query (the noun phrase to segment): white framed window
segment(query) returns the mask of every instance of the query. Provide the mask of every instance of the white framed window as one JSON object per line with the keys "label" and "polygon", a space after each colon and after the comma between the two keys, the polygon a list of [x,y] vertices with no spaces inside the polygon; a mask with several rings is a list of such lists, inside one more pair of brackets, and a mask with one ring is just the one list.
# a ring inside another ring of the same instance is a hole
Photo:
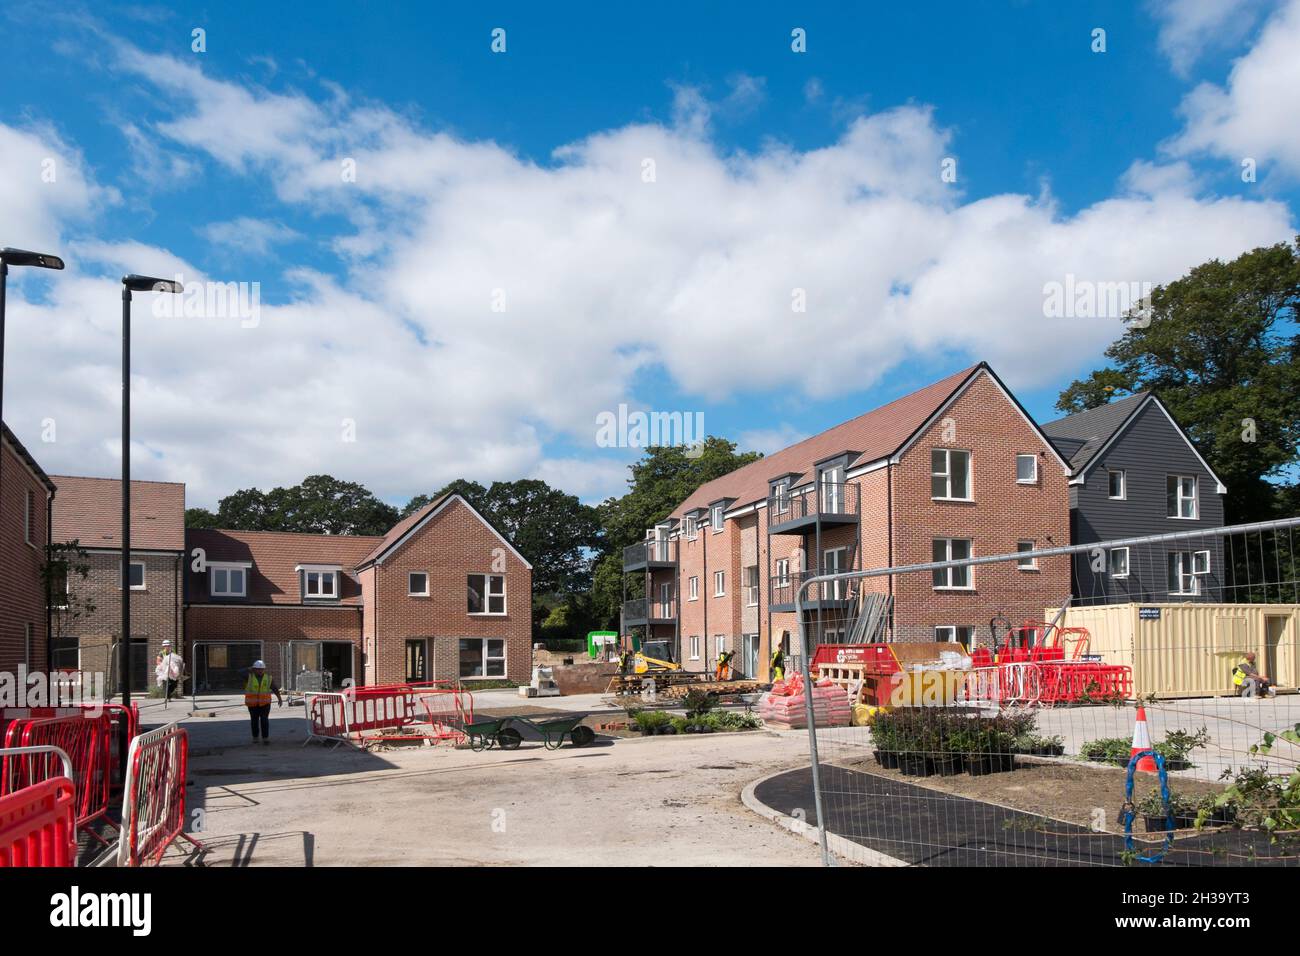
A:
{"label": "white framed window", "polygon": [[467,578],[467,610],[469,614],[480,615],[506,615],[506,584],[504,575],[482,574],[469,574]]}
{"label": "white framed window", "polygon": [[725,571],[715,571],[714,574],[715,585],[714,596],[717,597],[725,596]]}
{"label": "white framed window", "polygon": [[[847,547],[827,548],[823,552],[822,573],[831,574],[847,571]],[[841,600],[846,581],[836,580],[823,585],[825,592],[824,596],[830,600]]]}
{"label": "white framed window", "polygon": [[775,561],[775,579],[778,586],[788,586],[790,583],[790,561],[786,558],[782,558]]}
{"label": "white framed window", "polygon": [[757,606],[759,597],[759,575],[757,565],[749,566],[744,569],[744,578],[745,598],[746,606]]}
{"label": "white framed window", "polygon": [[1168,556],[1169,575],[1168,579],[1169,593],[1175,595],[1194,596],[1202,593],[1201,577],[1210,574],[1210,551],[1198,551],[1170,552]]}
{"label": "white framed window", "polygon": [[408,572],[408,596],[418,596],[425,597],[429,596],[429,576],[427,572]]}
{"label": "white framed window", "polygon": [[689,540],[695,540],[698,536],[698,521],[697,517],[693,515],[683,517],[683,536]]}
{"label": "white framed window", "polygon": [[667,618],[671,616],[672,604],[672,584],[668,582],[661,582],[659,590],[660,617]]}
{"label": "white framed window", "polygon": [[700,637],[697,635],[693,635],[689,638],[690,660],[699,660],[701,651],[700,642]]}
{"label": "white framed window", "polygon": [[[1038,569],[1037,559],[1033,557],[1023,557],[1018,559],[1017,564],[1018,569],[1024,571],[1030,571]],[[1032,552],[1035,548],[1035,541],[1031,539],[1017,541],[1017,551],[1020,553]]]}
{"label": "white framed window", "polygon": [[975,628],[971,626],[939,625],[934,627],[934,640],[939,643],[959,643],[969,650],[973,644]]}
{"label": "white framed window", "polygon": [[772,493],[774,514],[784,514],[788,512],[789,508],[789,502],[790,484],[788,479],[775,483],[772,487]]}
{"label": "white framed window", "polygon": [[699,596],[699,580],[698,576],[691,576],[688,580],[688,598],[692,601],[698,600]]}
{"label": "white framed window", "polygon": [[247,592],[247,571],[245,567],[237,565],[226,565],[209,563],[209,593],[211,597],[245,597]]}
{"label": "white framed window", "polygon": [[710,511],[710,522],[712,530],[716,533],[722,531],[724,527],[723,508],[722,504],[716,504],[711,506]]}
{"label": "white framed window", "polygon": [[1129,547],[1119,547],[1110,549],[1108,556],[1108,565],[1109,573],[1112,578],[1127,578],[1129,574]]}
{"label": "white framed window", "polygon": [[1126,470],[1110,470],[1108,473],[1108,498],[1115,500],[1125,500],[1127,488],[1126,485]]}
{"label": "white framed window", "polygon": [[726,651],[726,636],[722,634],[715,635],[715,652],[718,657]]}
{"label": "white framed window", "polygon": [[1034,454],[1016,454],[1016,464],[1017,484],[1036,484],[1038,480],[1038,457]]}
{"label": "white framed window", "polygon": [[[936,569],[932,573],[933,590],[973,590],[973,578],[971,565],[964,566]],[[936,562],[963,560],[972,557],[972,543],[970,539],[939,538],[932,541],[932,560]]]}
{"label": "white framed window", "polygon": [[1171,518],[1186,519],[1195,519],[1199,517],[1198,500],[1198,482],[1196,476],[1167,475],[1167,516]]}
{"label": "white framed window", "polygon": [[339,596],[338,583],[338,572],[333,570],[303,570],[303,597],[309,599],[335,599]]}
{"label": "white framed window", "polygon": [[972,500],[971,487],[971,455],[969,451],[942,448],[934,448],[932,454],[931,487],[933,500]]}
{"label": "white framed window", "polygon": [[[129,566],[129,586],[131,590],[146,590],[145,567],[145,563],[141,561],[136,561],[132,560]],[[119,570],[121,566],[119,561]]]}
{"label": "white framed window", "polygon": [[506,673],[506,649],[504,640],[493,638],[461,638],[458,642],[458,673],[461,678],[497,678],[504,677]]}

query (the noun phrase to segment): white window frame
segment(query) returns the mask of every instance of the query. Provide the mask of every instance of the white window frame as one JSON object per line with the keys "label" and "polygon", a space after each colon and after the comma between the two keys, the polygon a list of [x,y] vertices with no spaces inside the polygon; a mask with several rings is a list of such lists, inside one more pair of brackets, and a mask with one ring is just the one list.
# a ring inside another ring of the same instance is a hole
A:
{"label": "white window frame", "polygon": [[720,533],[724,528],[724,520],[723,507],[720,503],[710,506],[710,523],[713,533]]}
{"label": "white window frame", "polygon": [[[1130,571],[1130,551],[1129,547],[1119,547],[1110,549],[1107,560],[1107,570],[1109,575],[1114,579],[1125,579],[1129,577]],[[1118,572],[1115,570],[1116,564],[1116,555],[1123,553],[1123,572]]]}
{"label": "white window frame", "polygon": [[[1210,556],[1207,550],[1197,551],[1172,551],[1168,553],[1168,560],[1167,572],[1172,572],[1176,578],[1178,589],[1169,588],[1170,596],[1201,596],[1202,590],[1200,578],[1210,573]],[[1205,555],[1205,570],[1196,570],[1197,558]],[[1185,584],[1189,582],[1191,590],[1185,589]],[[1177,571],[1174,570],[1173,564],[1177,564]]]}
{"label": "white window frame", "polygon": [[666,618],[671,616],[672,612],[672,582],[661,582],[659,590],[659,603],[662,617]]}
{"label": "white window frame", "polygon": [[[302,577],[303,599],[320,601],[329,600],[338,600],[340,591],[339,574],[337,570],[303,568]],[[329,594],[324,592],[323,587],[313,594],[311,590],[311,583],[314,575],[322,586],[327,578],[331,581]]]}
{"label": "white window frame", "polygon": [[[932,589],[938,591],[974,591],[974,568],[971,564],[963,567],[953,567],[935,570],[932,574]],[[968,547],[968,553],[965,557],[974,557],[973,550],[973,539],[949,538],[934,538],[932,542],[932,558],[934,544],[941,541],[945,543],[945,557],[937,560],[949,561],[966,559],[953,557],[953,543],[958,542],[965,542]],[[955,574],[962,571],[966,572],[968,583],[964,585],[958,585],[951,583],[955,578]],[[933,584],[933,574],[944,574],[949,584]]]}
{"label": "white window frame", "polygon": [[[1018,484],[1029,485],[1035,485],[1039,482],[1038,459],[1038,455],[1031,453],[1018,453],[1016,456],[1016,480]],[[1032,462],[1033,468],[1033,472],[1032,477],[1026,479],[1020,477],[1020,463],[1022,459],[1027,459]]]}
{"label": "white window frame", "polygon": [[690,576],[688,579],[688,599],[691,601],[697,601],[699,598],[699,580],[698,576]]}
{"label": "white window frame", "polygon": [[790,507],[790,480],[786,479],[773,484],[773,505],[775,514],[784,514],[788,512]]}
{"label": "white window frame", "polygon": [[700,639],[699,635],[693,635],[689,637],[690,660],[700,660]]}
{"label": "white window frame", "polygon": [[790,583],[790,562],[788,558],[781,558],[776,560],[775,579],[778,586],[788,586]]}
{"label": "white window frame", "polygon": [[[1030,563],[1026,564],[1023,558],[1017,559],[1017,569],[1023,571],[1035,571],[1039,570],[1038,562],[1036,557],[1028,559]],[[1026,550],[1032,552],[1036,547],[1036,541],[1033,539],[1022,539],[1017,541],[1017,552],[1022,553]],[[1028,545],[1028,549],[1022,549],[1022,545]]]}
{"label": "white window frame", "polygon": [[[242,564],[234,564],[218,562],[209,562],[208,566],[209,578],[208,584],[210,597],[247,597],[249,566]],[[234,591],[229,588],[230,576],[228,572],[233,571],[240,571],[242,586],[239,591]],[[226,590],[218,590],[216,584],[216,573],[219,571],[227,572],[226,576],[227,586]]]}
{"label": "white window frame", "polygon": [[[970,649],[975,639],[974,627],[967,625],[935,625],[934,630],[934,639],[936,643],[953,643]],[[970,642],[961,640],[960,635],[962,631],[966,631]]]}
{"label": "white window frame", "polygon": [[[1108,469],[1107,473],[1108,477],[1108,500],[1127,500],[1127,473],[1125,469]],[[1113,494],[1112,480],[1115,476],[1119,476],[1120,492],[1118,495]]]}
{"label": "white window frame", "polygon": [[[147,590],[146,562],[141,560],[136,560],[132,559],[129,563],[132,567],[139,566],[141,569],[141,581],[140,585],[130,584],[130,590],[135,591],[143,591]],[[121,568],[121,563],[119,559],[119,575]],[[119,580],[118,589],[122,588]]]}
{"label": "white window frame", "polygon": [[[1192,556],[1192,572],[1193,576],[1201,576],[1208,575],[1211,570],[1211,556],[1209,550],[1199,550],[1191,552]],[[1198,559],[1204,556],[1204,565],[1203,569],[1197,569]]]}
{"label": "white window frame", "polygon": [[[973,456],[971,450],[951,448],[931,448],[931,499],[937,501],[973,501]],[[967,495],[963,497],[952,495],[952,472],[951,463],[953,454],[966,455],[966,465]],[[941,477],[945,483],[947,495],[934,495],[933,480]],[[944,457],[943,470],[939,471],[935,470],[934,457],[935,453],[941,453]]]}
{"label": "white window frame", "polygon": [[[457,645],[457,674],[459,680],[504,680],[508,674],[508,643],[504,638],[494,637],[459,637]],[[480,666],[482,673],[478,675],[460,676],[460,641],[480,641]],[[491,641],[500,641],[502,653],[500,657],[489,656],[488,652]],[[501,674],[488,674],[488,661],[501,661]]]}
{"label": "white window frame", "polygon": [[[1166,499],[1168,511],[1168,485],[1169,479],[1176,479],[1175,505],[1177,513],[1166,517],[1175,520],[1197,520],[1199,516],[1199,478],[1195,475],[1175,474],[1171,473],[1166,475]],[[1186,498],[1183,494],[1183,484],[1184,480],[1190,480],[1192,484],[1191,496]],[[1191,502],[1191,515],[1182,514],[1184,502]]]}
{"label": "white window frame", "polygon": [[726,593],[725,584],[725,570],[718,570],[714,572],[715,589],[713,597],[724,597]]}
{"label": "white window frame", "polygon": [[723,634],[717,634],[715,637],[716,652],[715,657],[721,656],[726,651],[726,643],[727,637]]}
{"label": "white window frame", "polygon": [[[508,608],[506,584],[506,578],[505,574],[480,573],[473,573],[467,576],[483,578],[481,593],[483,601],[483,611],[469,611],[467,605],[467,615],[472,616],[495,616],[500,617],[508,615]],[[502,610],[498,611],[491,611],[491,597],[501,597]],[[500,583],[500,589],[499,593],[491,589],[492,579],[498,579]]]}
{"label": "white window frame", "polygon": [[746,607],[753,607],[758,605],[760,581],[759,569],[757,565],[752,565],[745,568],[742,573],[745,577],[749,578],[752,571],[752,583],[744,583]]}
{"label": "white window frame", "polygon": [[693,515],[683,517],[683,526],[682,535],[688,540],[696,540],[698,536],[698,518]]}
{"label": "white window frame", "polygon": [[[422,597],[426,597],[430,596],[430,576],[428,571],[408,571],[408,596]],[[416,575],[423,575],[424,579],[424,587],[422,591],[416,591],[412,586],[412,578]]]}

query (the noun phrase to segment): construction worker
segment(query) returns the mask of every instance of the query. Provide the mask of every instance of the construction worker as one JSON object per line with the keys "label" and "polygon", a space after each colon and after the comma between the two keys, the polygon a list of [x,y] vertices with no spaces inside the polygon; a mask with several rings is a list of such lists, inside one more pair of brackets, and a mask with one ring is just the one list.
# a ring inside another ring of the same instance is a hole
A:
{"label": "construction worker", "polygon": [[716,680],[721,681],[729,681],[731,678],[731,661],[735,652],[727,651],[721,651],[718,655],[715,674]]}
{"label": "construction worker", "polygon": [[164,640],[156,666],[156,676],[159,686],[164,688],[166,705],[172,697],[177,695],[177,690],[184,673],[184,662],[180,655],[173,653],[170,640]]}
{"label": "construction worker", "polygon": [[777,643],[773,649],[770,661],[770,674],[773,683],[784,680],[784,669],[785,657],[783,643]]}
{"label": "construction worker", "polygon": [[621,676],[626,676],[629,670],[631,658],[631,652],[627,649],[623,649],[618,656],[619,672]]}
{"label": "construction worker", "polygon": [[272,694],[276,697],[281,708],[284,704],[280,689],[266,670],[265,662],[257,659],[253,664],[246,682],[244,696],[245,704],[249,711],[253,742],[255,744],[261,739],[263,745],[269,745],[269,717]]}
{"label": "construction worker", "polygon": [[1233,683],[1241,697],[1258,698],[1269,696],[1270,680],[1265,676],[1260,674],[1256,666],[1256,656],[1254,652],[1247,652],[1243,660],[1234,666],[1232,673]]}

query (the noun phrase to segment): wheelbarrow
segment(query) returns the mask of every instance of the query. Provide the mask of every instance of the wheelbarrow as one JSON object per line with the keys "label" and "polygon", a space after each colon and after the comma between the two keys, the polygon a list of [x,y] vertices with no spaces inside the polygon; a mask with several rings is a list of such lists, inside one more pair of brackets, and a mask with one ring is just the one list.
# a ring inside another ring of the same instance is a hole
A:
{"label": "wheelbarrow", "polygon": [[481,752],[497,745],[504,750],[518,749],[523,738],[518,732],[505,726],[511,718],[509,717],[475,722],[464,725],[462,730],[472,751]]}
{"label": "wheelbarrow", "polygon": [[595,731],[581,723],[587,715],[580,714],[536,722],[521,716],[510,716],[467,724],[463,729],[471,749],[478,753],[495,745],[504,750],[518,749],[523,741],[523,733],[511,724],[521,724],[533,730],[541,737],[544,747],[549,750],[556,750],[563,746],[566,737],[576,746],[585,746],[595,740]]}

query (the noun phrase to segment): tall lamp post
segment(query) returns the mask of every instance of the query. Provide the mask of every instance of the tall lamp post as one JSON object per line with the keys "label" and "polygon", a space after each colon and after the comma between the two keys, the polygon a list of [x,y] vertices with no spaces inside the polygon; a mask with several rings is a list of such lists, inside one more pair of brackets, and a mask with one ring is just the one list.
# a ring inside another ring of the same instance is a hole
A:
{"label": "tall lamp post", "polygon": [[[64,261],[57,256],[6,247],[0,250],[0,422],[3,422],[3,391],[6,289],[9,266],[42,268],[56,270],[64,270]],[[0,453],[0,463],[4,457]]]}
{"label": "tall lamp post", "polygon": [[[175,294],[183,292],[183,284],[174,281],[132,274],[122,277],[122,406],[121,415],[122,467],[121,490],[122,502],[121,533],[121,634],[118,653],[119,681],[123,707],[130,708],[130,542],[131,525],[130,510],[131,497],[130,476],[130,328],[132,293],[150,291]],[[119,721],[123,775],[129,745],[127,721]]]}

